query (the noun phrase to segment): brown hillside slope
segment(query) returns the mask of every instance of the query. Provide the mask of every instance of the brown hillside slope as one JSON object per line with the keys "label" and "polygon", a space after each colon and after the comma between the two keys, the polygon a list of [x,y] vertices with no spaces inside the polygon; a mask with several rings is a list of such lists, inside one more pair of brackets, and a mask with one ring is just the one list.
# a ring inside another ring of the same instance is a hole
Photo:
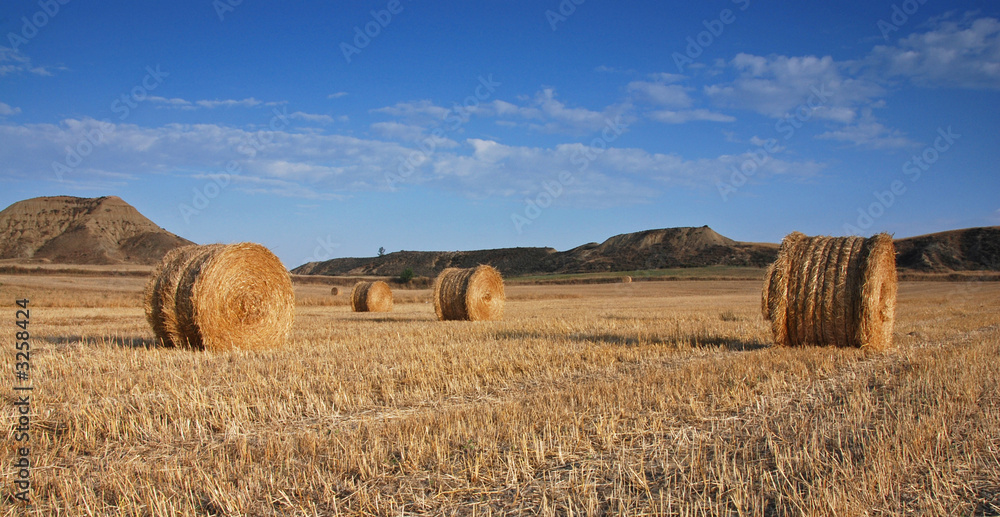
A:
{"label": "brown hillside slope", "polygon": [[156,264],[170,249],[193,243],[161,228],[119,197],[82,198],[65,196],[35,198],[15,203],[0,212],[0,259],[40,260],[53,263],[76,264]]}
{"label": "brown hillside slope", "polygon": [[932,272],[969,271],[1000,271],[1000,227],[994,226],[949,231],[907,238],[896,241],[897,257],[897,264],[900,268]]}
{"label": "brown hillside slope", "polygon": [[419,276],[434,276],[447,267],[473,267],[479,264],[490,264],[506,276],[514,276],[547,273],[574,273],[634,270],[717,265],[752,266],[763,267],[775,259],[778,245],[741,243],[720,235],[707,226],[700,227],[671,228],[616,235],[601,243],[589,243],[561,253],[549,248],[510,248],[455,252],[425,252],[403,251],[372,258],[343,258],[305,264],[292,271],[297,274],[395,276],[409,267]]}

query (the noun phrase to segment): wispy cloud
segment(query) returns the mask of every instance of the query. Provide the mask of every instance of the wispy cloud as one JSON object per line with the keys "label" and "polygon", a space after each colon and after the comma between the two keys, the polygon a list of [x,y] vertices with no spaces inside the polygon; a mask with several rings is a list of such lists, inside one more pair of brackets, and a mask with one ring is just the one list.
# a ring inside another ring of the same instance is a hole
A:
{"label": "wispy cloud", "polygon": [[[289,117],[293,119],[303,120],[309,122],[325,124],[331,124],[339,119],[329,115],[321,114],[312,114],[298,111],[290,114]],[[340,118],[340,120],[344,120],[344,118]]]}
{"label": "wispy cloud", "polygon": [[160,96],[147,96],[147,101],[157,104],[164,104],[171,107],[186,109],[195,109],[193,103],[190,102],[181,98],[168,98]]}
{"label": "wispy cloud", "polygon": [[843,72],[848,65],[834,61],[831,56],[762,56],[740,53],[727,63],[728,67],[736,73],[736,80],[705,86],[705,94],[718,105],[731,108],[750,110],[771,117],[780,118],[803,105],[809,104],[812,116],[844,123],[851,121],[855,117],[857,109],[884,95],[886,90],[870,80],[851,77]]}
{"label": "wispy cloud", "polygon": [[[391,188],[386,179],[417,149],[416,145],[338,135],[273,131],[268,139],[270,143],[251,156],[240,149],[256,136],[252,131],[212,124],[173,124],[152,128],[119,123],[104,131],[102,143],[65,177],[65,181],[82,183],[105,181],[135,182],[150,174],[166,174],[196,178],[221,172],[230,160],[239,160],[243,169],[235,188],[286,196],[325,198]],[[612,206],[643,203],[659,195],[665,185],[711,188],[715,181],[729,174],[727,164],[739,158],[724,156],[713,159],[687,160],[676,154],[660,154],[634,148],[613,148],[597,150],[581,144],[563,144],[548,148],[510,146],[488,139],[469,139],[459,144],[441,145],[419,165],[407,182],[428,184],[472,197],[527,195],[537,191],[540,181],[566,172],[576,180],[564,202],[584,206]],[[102,127],[100,121],[67,119],[58,124],[0,124],[0,173],[13,177],[38,177],[39,171],[50,171],[52,161],[62,159],[68,146],[74,146]],[[775,157],[763,170],[760,177],[770,174],[804,174],[822,167],[810,162],[785,162]],[[392,131],[388,125],[373,130]]]}
{"label": "wispy cloud", "polygon": [[21,109],[17,107],[13,107],[5,103],[0,102],[0,116],[7,116],[16,115],[21,113]]}
{"label": "wispy cloud", "polygon": [[415,101],[400,102],[394,105],[370,110],[374,113],[384,114],[404,119],[415,124],[426,124],[430,122],[436,123],[444,119],[451,111],[451,109],[435,105],[431,100],[424,99]]}
{"label": "wispy cloud", "polygon": [[848,142],[856,146],[878,149],[892,149],[917,146],[916,142],[909,139],[901,131],[887,127],[875,120],[871,109],[864,109],[860,119],[855,123],[817,135],[818,139],[834,140]]}
{"label": "wispy cloud", "polygon": [[883,77],[906,79],[919,86],[976,89],[1000,89],[1000,21],[994,18],[976,18],[970,14],[960,21],[939,20],[932,30],[912,34],[889,46],[882,45],[875,47],[871,53],[862,63],[870,71]]}
{"label": "wispy cloud", "polygon": [[198,106],[211,109],[221,107],[225,107],[227,108],[239,106],[244,107],[251,107],[263,104],[263,102],[252,97],[239,100],[228,99],[222,100],[201,100],[194,102]]}
{"label": "wispy cloud", "polygon": [[327,96],[328,99],[336,99],[344,97],[348,95],[348,92],[343,91],[339,91],[339,92],[332,93]]}
{"label": "wispy cloud", "polygon": [[424,127],[416,125],[407,124],[395,121],[373,123],[371,126],[372,131],[377,135],[384,138],[409,143],[423,142],[428,146],[432,146],[436,149],[441,148],[450,148],[455,147],[459,144],[452,140],[446,138],[433,136],[428,134]]}
{"label": "wispy cloud", "polygon": [[691,88],[675,84],[667,84],[663,82],[633,81],[627,85],[627,91],[631,94],[638,100],[669,108],[688,108],[694,103],[688,92]]}
{"label": "wispy cloud", "polygon": [[229,108],[243,107],[250,108],[261,106],[270,107],[287,104],[287,101],[262,101],[252,97],[241,99],[219,99],[190,101],[185,99],[176,97],[170,98],[159,96],[149,96],[147,100],[154,103],[162,105],[166,108],[172,108],[190,110],[202,108],[206,109]]}
{"label": "wispy cloud", "polygon": [[695,109],[691,110],[681,110],[677,111],[665,110],[659,110],[651,112],[647,115],[650,119],[660,122],[671,124],[681,124],[693,121],[732,122],[736,121],[735,117],[703,109]]}

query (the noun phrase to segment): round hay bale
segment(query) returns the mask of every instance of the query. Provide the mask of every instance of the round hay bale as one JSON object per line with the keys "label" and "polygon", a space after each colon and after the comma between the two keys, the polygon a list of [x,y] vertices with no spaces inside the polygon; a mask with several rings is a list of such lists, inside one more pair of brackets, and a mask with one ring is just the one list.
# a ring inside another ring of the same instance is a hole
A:
{"label": "round hay bale", "polygon": [[896,254],[892,238],[887,234],[883,233],[866,240],[861,252],[862,270],[862,280],[859,299],[861,307],[857,330],[857,341],[875,349],[883,349],[891,346],[898,284],[896,264]]}
{"label": "round hay bale", "polygon": [[144,306],[147,320],[152,328],[157,339],[165,346],[170,347],[184,345],[183,338],[179,330],[176,303],[177,287],[190,259],[207,246],[191,245],[173,249],[168,252],[151,274],[144,291]]}
{"label": "round hay bale", "polygon": [[765,319],[770,321],[775,344],[787,346],[822,345],[884,349],[891,345],[897,287],[894,246],[890,235],[880,234],[868,239],[860,237],[807,237],[795,231],[783,240],[776,261],[767,268],[760,306]]}
{"label": "round hay bale", "polygon": [[481,265],[475,268],[460,269],[456,268],[447,268],[440,273],[435,281],[433,295],[435,311],[440,320],[466,320],[470,321],[491,320],[498,320],[502,318],[505,301],[504,285],[502,275],[494,268],[487,265]]}
{"label": "round hay bale", "polygon": [[353,312],[390,312],[393,308],[393,294],[388,284],[383,281],[377,281],[371,282],[365,281],[361,281],[355,284],[351,294],[351,304]]}
{"label": "round hay bale", "polygon": [[198,349],[216,350],[239,349],[261,349],[283,346],[289,338],[294,318],[294,295],[290,275],[279,259],[265,247],[250,242],[230,245],[201,246],[190,256],[183,269],[176,290],[177,339],[173,342]]}
{"label": "round hay bale", "polygon": [[806,236],[798,232],[794,232],[783,239],[775,262],[769,266],[762,297],[762,305],[766,306],[764,315],[765,319],[771,322],[775,343],[788,346],[786,319],[787,310],[789,265],[792,255],[796,253],[797,248]]}
{"label": "round hay bale", "polygon": [[631,283],[633,280],[631,276],[626,275],[621,278],[622,283]]}
{"label": "round hay bale", "polygon": [[332,287],[331,290],[331,295],[335,296],[339,295],[339,288],[337,287]]}

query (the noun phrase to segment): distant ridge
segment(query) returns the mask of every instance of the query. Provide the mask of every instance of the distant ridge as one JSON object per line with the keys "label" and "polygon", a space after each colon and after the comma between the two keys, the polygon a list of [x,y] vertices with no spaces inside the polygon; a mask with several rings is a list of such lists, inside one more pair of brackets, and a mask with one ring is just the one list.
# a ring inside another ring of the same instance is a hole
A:
{"label": "distant ridge", "polygon": [[771,244],[741,243],[720,235],[707,226],[700,227],[668,228],[617,235],[601,243],[586,244],[561,253],[552,248],[508,248],[472,251],[440,252],[401,251],[371,258],[342,258],[321,262],[311,262],[291,270],[296,274],[393,276],[410,267],[418,276],[434,276],[447,267],[470,267],[480,264],[490,264],[508,276],[551,273],[580,273],[720,265],[764,267],[775,259],[778,245]]}
{"label": "distant ridge", "polygon": [[897,256],[897,264],[900,268],[931,272],[974,271],[1000,271],[1000,226],[954,230],[896,240]]}
{"label": "distant ridge", "polygon": [[0,259],[17,259],[62,264],[156,264],[171,249],[193,243],[161,228],[120,198],[113,196],[90,198],[56,196],[34,198],[15,203],[0,212]]}
{"label": "distant ridge", "polygon": [[[779,244],[741,242],[722,236],[707,226],[657,229],[616,235],[600,243],[588,243],[563,252],[550,248],[509,248],[468,251],[436,252],[402,251],[371,258],[341,258],[320,262],[311,262],[293,269],[293,273],[308,275],[354,276],[396,276],[409,267],[419,276],[434,276],[446,267],[469,267],[481,264],[491,264],[507,276],[542,274],[591,273],[724,265],[735,266],[764,267],[775,259]],[[960,271],[1000,271],[1000,227],[983,227],[950,231],[896,240],[897,264],[900,269],[921,272],[946,273]]]}

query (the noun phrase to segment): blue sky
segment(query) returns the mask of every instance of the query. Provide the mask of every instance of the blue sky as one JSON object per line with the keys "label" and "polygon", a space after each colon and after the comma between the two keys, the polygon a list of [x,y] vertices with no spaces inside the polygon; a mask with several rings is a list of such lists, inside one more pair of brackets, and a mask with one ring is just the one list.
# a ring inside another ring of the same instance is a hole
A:
{"label": "blue sky", "polygon": [[451,250],[520,246],[572,247],[620,233],[663,227],[707,225],[737,240],[777,242],[790,231],[834,235],[887,231],[901,237],[957,228],[1000,224],[1000,5],[994,2],[907,2],[766,3],[755,0],[620,3],[595,0],[460,2],[265,3],[258,0],[135,2],[40,1],[4,3],[0,10],[0,205],[43,195],[120,196],[164,228],[199,243],[251,240],[270,246],[290,268],[310,260],[373,255],[378,250]]}

